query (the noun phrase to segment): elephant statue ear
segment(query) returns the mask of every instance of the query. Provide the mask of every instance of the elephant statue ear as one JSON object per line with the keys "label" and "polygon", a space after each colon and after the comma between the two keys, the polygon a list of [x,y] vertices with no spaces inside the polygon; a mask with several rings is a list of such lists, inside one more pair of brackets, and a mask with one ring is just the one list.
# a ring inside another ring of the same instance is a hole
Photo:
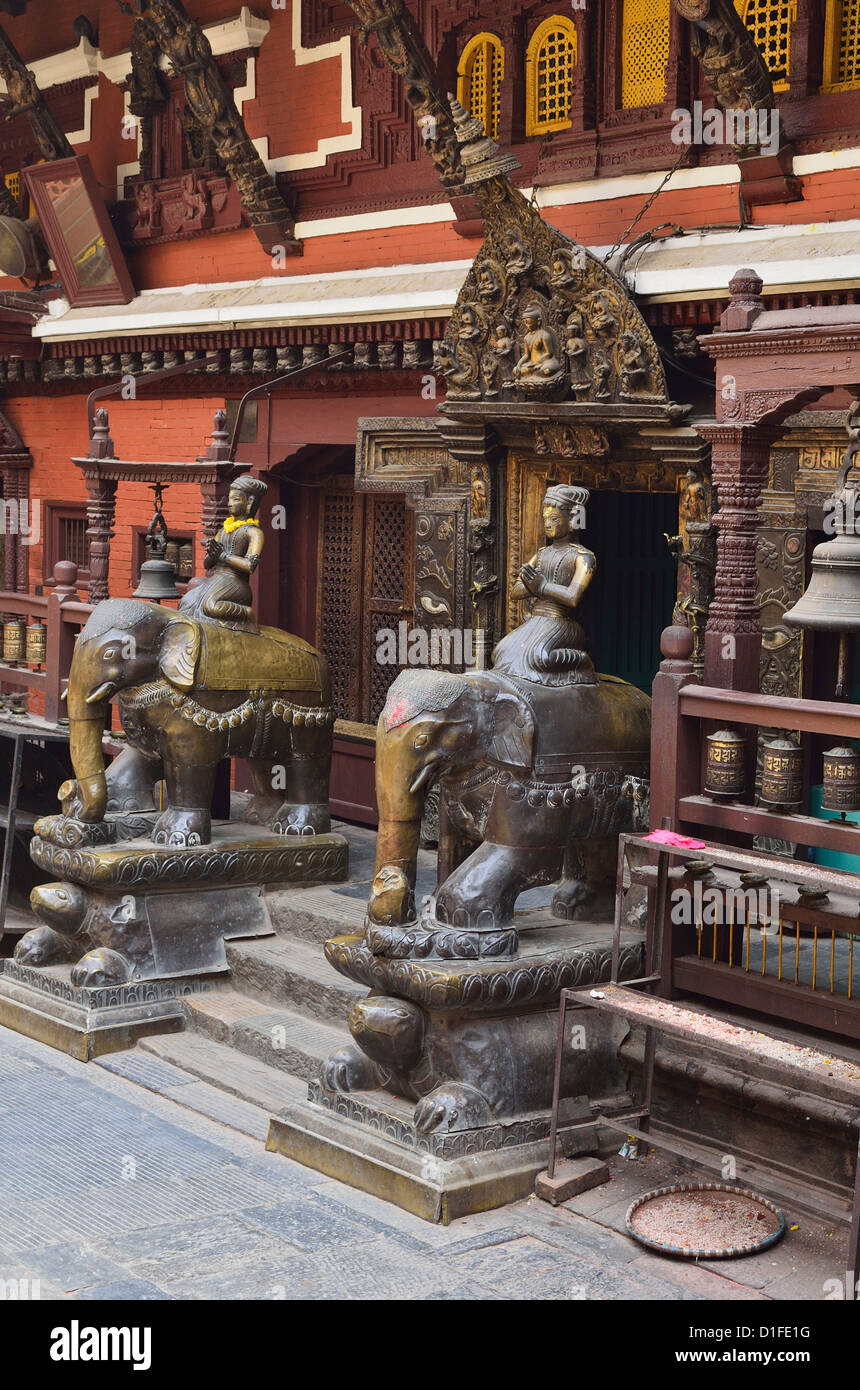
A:
{"label": "elephant statue ear", "polygon": [[200,632],[196,623],[183,619],[173,621],[167,626],[162,639],[160,659],[160,669],[167,680],[183,691],[188,691],[193,687],[200,648]]}
{"label": "elephant statue ear", "polygon": [[493,761],[520,767],[531,767],[536,726],[532,713],[521,701],[511,694],[500,692],[494,700],[494,725],[489,747]]}

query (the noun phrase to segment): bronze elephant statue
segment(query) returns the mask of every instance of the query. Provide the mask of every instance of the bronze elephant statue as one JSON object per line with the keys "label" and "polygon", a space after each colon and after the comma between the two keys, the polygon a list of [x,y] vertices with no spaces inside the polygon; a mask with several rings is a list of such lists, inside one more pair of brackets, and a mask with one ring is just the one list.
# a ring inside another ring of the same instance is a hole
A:
{"label": "bronze elephant statue", "polygon": [[[380,817],[374,881],[368,907],[367,940],[380,955],[456,955],[456,933],[470,933],[481,955],[511,954],[516,936],[509,932],[518,895],[535,886],[556,884],[552,909],[561,918],[594,917],[608,911],[613,895],[617,834],[644,820],[650,741],[650,698],[619,678],[602,675],[592,684],[548,688],[488,670],[457,674],[442,671],[403,672],[391,687],[377,732],[376,789]],[[414,897],[417,854],[425,794],[437,778],[440,786],[438,883],[430,938],[422,938]]]}
{"label": "bronze elephant statue", "polygon": [[[72,762],[76,778],[59,790],[65,815],[83,823],[103,822],[106,816],[154,810],[153,787],[164,779],[167,804],[155,820],[152,835],[154,843],[182,847],[209,843],[215,775],[221,759],[238,755],[248,761],[256,789],[245,818],[285,834],[311,835],[330,831],[329,784],[333,728],[329,671],[323,656],[301,639],[273,628],[239,631],[153,604],[129,599],[108,599],[96,607],[78,638],[72,663],[67,696]],[[128,745],[106,770],[102,743],[109,703],[115,696]]]}

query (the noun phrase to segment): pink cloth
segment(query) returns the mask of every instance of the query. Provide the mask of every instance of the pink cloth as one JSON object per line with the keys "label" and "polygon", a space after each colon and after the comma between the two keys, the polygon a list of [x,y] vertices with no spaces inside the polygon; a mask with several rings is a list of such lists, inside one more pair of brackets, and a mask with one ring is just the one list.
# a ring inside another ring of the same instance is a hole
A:
{"label": "pink cloth", "polygon": [[663,829],[657,829],[642,838],[659,843],[687,849],[701,849],[706,847],[706,842],[671,831]]}

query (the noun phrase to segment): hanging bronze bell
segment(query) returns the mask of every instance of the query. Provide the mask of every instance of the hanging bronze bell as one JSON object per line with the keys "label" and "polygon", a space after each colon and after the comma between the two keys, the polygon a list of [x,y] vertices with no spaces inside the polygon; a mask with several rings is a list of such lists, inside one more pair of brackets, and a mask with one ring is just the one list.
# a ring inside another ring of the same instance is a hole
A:
{"label": "hanging bronze bell", "polygon": [[[844,528],[854,524],[853,493],[846,492],[836,499],[837,509],[835,519],[838,530],[834,538],[816,546],[813,552],[811,566],[812,571],[808,586],[796,605],[785,613],[784,621],[791,626],[843,633],[860,630],[860,535],[848,534]],[[856,519],[860,522],[860,508]]]}
{"label": "hanging bronze bell", "polygon": [[856,402],[848,414],[849,444],[845,452],[833,494],[826,507],[832,518],[834,538],[816,546],[812,556],[810,580],[798,603],[784,614],[784,621],[790,627],[833,632],[840,634],[836,698],[844,698],[848,690],[849,636],[860,629],[860,537],[857,533],[860,520],[860,500],[856,491],[845,486],[860,449],[860,403]]}
{"label": "hanging bronze bell", "polygon": [[181,598],[181,593],[175,586],[175,570],[173,564],[166,560],[156,558],[145,561],[141,566],[139,583],[133,597],[159,603],[165,600]]}

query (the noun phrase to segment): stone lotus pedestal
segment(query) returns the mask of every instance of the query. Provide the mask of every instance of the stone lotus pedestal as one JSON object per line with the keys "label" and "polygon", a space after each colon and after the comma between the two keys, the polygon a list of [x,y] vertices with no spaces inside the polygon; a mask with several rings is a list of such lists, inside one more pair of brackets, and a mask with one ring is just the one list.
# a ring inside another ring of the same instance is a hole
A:
{"label": "stone lotus pedestal", "polygon": [[343,881],[347,875],[348,846],[341,835],[284,836],[237,823],[215,824],[210,844],[181,848],[154,845],[149,838],[122,838],[124,828],[109,822],[92,827],[58,815],[38,821],[30,853],[35,862],[58,881],[37,887],[31,905],[44,924],[21,939],[14,960],[0,961],[0,1023],[83,1060],[132,1046],[139,1036],[183,1029],[182,997],[208,989],[227,973],[226,940],[273,935],[265,894],[268,887]]}
{"label": "stone lotus pedestal", "polygon": [[[336,937],[326,942],[326,958],[341,973],[370,987],[372,992],[354,1007],[349,1021],[354,1043],[333,1053],[323,1065],[320,1080],[310,1082],[307,1101],[293,1104],[271,1119],[267,1147],[428,1219],[443,1222],[521,1198],[532,1192],[535,1175],[546,1167],[560,990],[608,981],[611,968],[611,925],[559,922],[545,909],[516,915],[521,935],[516,955],[500,959],[398,959],[373,954],[365,934]],[[624,1023],[599,1014],[573,1012],[563,1067],[560,1154],[594,1152],[599,1140],[595,1128],[570,1128],[596,1113],[591,1101],[618,1094],[618,1106],[630,1102],[617,1052],[627,1030]],[[636,933],[623,934],[620,978],[634,978],[642,969],[642,942]]]}

